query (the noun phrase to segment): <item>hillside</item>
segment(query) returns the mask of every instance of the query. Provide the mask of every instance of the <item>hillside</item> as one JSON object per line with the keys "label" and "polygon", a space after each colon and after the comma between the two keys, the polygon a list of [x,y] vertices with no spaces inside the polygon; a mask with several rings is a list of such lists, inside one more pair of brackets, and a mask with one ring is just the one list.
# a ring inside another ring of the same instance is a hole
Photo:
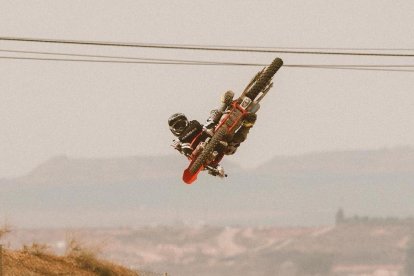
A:
{"label": "hillside", "polygon": [[[152,226],[133,228],[71,229],[89,242],[100,243],[107,240],[104,258],[141,270],[168,271],[169,275],[191,276],[196,275],[204,276],[211,275],[221,276],[234,275],[256,276],[279,275],[283,276],[302,275],[327,275],[334,276],[365,275],[399,275],[406,265],[414,260],[407,257],[412,247],[414,220],[373,219],[366,221],[358,221],[351,218],[345,222],[335,225],[316,227],[249,227],[187,226]],[[61,250],[68,229],[38,229],[36,230],[19,230],[7,236],[7,242],[17,246],[23,241],[36,240],[47,244],[56,251]]]}
{"label": "hillside", "polygon": [[72,158],[65,156],[56,156],[36,167],[26,175],[15,179],[17,183],[25,184],[58,185],[74,185],[85,184],[89,185],[111,183],[119,183],[158,178],[167,178],[172,176],[185,165],[185,159],[179,158],[174,156],[152,157],[142,157],[138,156],[117,158],[103,158],[99,159],[77,158]]}
{"label": "hillside", "polygon": [[414,149],[409,147],[405,148],[375,150],[357,150],[326,152],[318,152],[294,156],[277,156],[257,168],[256,173],[280,174],[287,173],[319,173],[352,174],[363,174],[376,173],[380,174],[393,173],[401,173],[414,172]]}
{"label": "hillside", "polygon": [[[25,175],[14,179],[0,179],[0,184],[9,181],[16,183],[45,184],[73,184],[120,183],[145,180],[156,180],[180,177],[184,168],[189,164],[184,157],[177,154],[165,156],[136,156],[113,158],[73,158],[66,156],[56,156],[39,165]],[[404,148],[373,150],[358,150],[323,152],[318,152],[292,156],[278,156],[254,169],[243,169],[227,159],[222,164],[230,174],[247,173],[253,175],[259,175],[268,174],[272,175],[287,174],[321,173],[328,174],[365,174],[414,173],[414,148]]]}
{"label": "hillside", "polygon": [[74,275],[81,276],[104,275],[108,276],[113,275],[138,276],[138,273],[118,265],[113,264],[109,262],[96,259],[93,255],[84,253],[65,257],[57,256],[47,252],[44,248],[38,246],[35,246],[18,251],[4,250],[3,255],[3,275],[7,276],[18,275],[43,276],[44,275]]}
{"label": "hillside", "polygon": [[[158,156],[136,156],[113,158],[73,158],[65,156],[57,156],[50,159],[36,167],[26,175],[12,180],[16,183],[22,184],[59,185],[73,185],[86,184],[90,185],[94,184],[121,183],[146,180],[161,180],[170,178],[180,176],[188,164],[186,157],[178,155]],[[238,166],[230,162],[225,162],[226,168],[230,169],[234,172],[241,171]]]}

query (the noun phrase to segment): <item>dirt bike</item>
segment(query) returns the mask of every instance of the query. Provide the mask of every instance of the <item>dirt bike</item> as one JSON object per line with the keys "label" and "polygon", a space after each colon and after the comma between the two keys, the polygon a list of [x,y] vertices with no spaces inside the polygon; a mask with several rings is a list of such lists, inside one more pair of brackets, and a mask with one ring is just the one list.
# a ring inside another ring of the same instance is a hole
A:
{"label": "dirt bike", "polygon": [[222,177],[227,176],[221,167],[217,167],[224,155],[223,150],[231,140],[236,132],[242,125],[249,113],[256,113],[260,106],[259,103],[267,93],[273,85],[272,79],[275,74],[284,63],[280,58],[275,58],[271,64],[260,71],[253,78],[244,90],[240,97],[235,100],[231,98],[224,99],[223,104],[219,111],[223,114],[219,121],[212,131],[211,136],[204,141],[199,143],[196,147],[192,155],[189,157],[190,163],[183,175],[183,181],[188,184],[193,183],[197,178],[198,173],[203,170],[208,170],[210,174],[217,175]]}

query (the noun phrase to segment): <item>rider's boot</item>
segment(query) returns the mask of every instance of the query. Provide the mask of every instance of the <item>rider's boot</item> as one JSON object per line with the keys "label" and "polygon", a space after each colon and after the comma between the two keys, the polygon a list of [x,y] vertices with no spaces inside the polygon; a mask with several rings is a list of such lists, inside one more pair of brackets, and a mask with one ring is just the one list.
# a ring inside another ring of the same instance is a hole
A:
{"label": "rider's boot", "polygon": [[219,111],[224,112],[228,106],[232,103],[234,96],[234,91],[233,93],[230,89],[229,91],[226,91],[221,97],[221,105],[219,109]]}
{"label": "rider's boot", "polygon": [[237,150],[240,145],[240,143],[230,142],[224,152],[225,155],[233,155]]}
{"label": "rider's boot", "polygon": [[234,95],[234,92],[233,92],[229,90],[224,93],[221,97],[221,104],[219,108],[211,110],[209,118],[208,117],[207,122],[204,127],[205,131],[211,136],[213,135],[213,129],[219,122],[224,112],[231,103],[232,103]]}

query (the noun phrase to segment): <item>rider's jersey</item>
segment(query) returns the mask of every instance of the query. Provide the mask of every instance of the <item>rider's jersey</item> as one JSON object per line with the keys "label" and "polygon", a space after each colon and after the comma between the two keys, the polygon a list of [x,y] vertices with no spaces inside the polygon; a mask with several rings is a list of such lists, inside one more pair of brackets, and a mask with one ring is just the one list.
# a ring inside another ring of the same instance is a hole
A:
{"label": "rider's jersey", "polygon": [[181,151],[186,155],[190,155],[195,148],[198,144],[204,137],[200,137],[203,136],[203,127],[198,121],[194,120],[190,121],[188,126],[178,138],[181,143]]}
{"label": "rider's jersey", "polygon": [[192,140],[202,131],[203,127],[198,121],[194,120],[191,120],[188,125],[180,136],[178,137],[181,142],[184,143],[191,143]]}

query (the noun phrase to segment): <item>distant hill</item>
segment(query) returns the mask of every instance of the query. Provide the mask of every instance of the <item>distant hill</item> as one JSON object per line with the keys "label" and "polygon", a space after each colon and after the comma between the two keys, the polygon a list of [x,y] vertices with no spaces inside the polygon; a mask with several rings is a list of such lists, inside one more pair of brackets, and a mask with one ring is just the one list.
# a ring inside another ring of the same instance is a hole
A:
{"label": "distant hill", "polygon": [[[185,157],[178,155],[158,156],[137,156],[114,158],[72,158],[65,156],[57,156],[39,165],[26,175],[18,178],[14,179],[15,182],[29,184],[57,184],[61,185],[74,184],[90,184],[121,183],[154,179],[162,179],[180,176],[189,163]],[[225,166],[233,171],[241,170],[238,166],[227,162]]]}
{"label": "distant hill", "polygon": [[179,221],[225,225],[300,225],[309,226],[333,223],[334,214],[339,207],[344,207],[351,215],[356,213],[374,216],[412,216],[414,212],[414,149],[406,149],[317,153],[287,157],[278,157],[256,169],[246,170],[230,163],[223,163],[230,177],[224,179],[214,178],[204,172],[194,185],[185,185],[181,180],[182,171],[189,164],[183,156],[135,157],[100,159],[79,159],[67,157],[56,157],[40,165],[27,175],[15,179],[3,180],[0,184],[0,218],[5,218],[13,224],[30,227],[95,226],[139,225],[150,224],[168,224]]}
{"label": "distant hill", "polygon": [[362,174],[377,173],[381,174],[388,173],[414,173],[414,148],[397,148],[395,149],[388,149],[365,151],[358,151],[354,150],[346,151],[324,152],[318,152],[295,156],[278,156],[258,167],[256,173],[282,174],[322,172],[320,173],[335,173]]}
{"label": "distant hill", "polygon": [[152,157],[130,156],[132,157],[91,159],[85,158],[72,158],[65,156],[57,156],[36,167],[26,175],[14,180],[20,183],[43,184],[57,184],[61,185],[72,184],[98,184],[127,182],[145,179],[149,179],[170,177],[176,174],[185,164],[185,159],[173,156]]}
{"label": "distant hill", "polygon": [[[12,180],[13,182],[39,184],[95,184],[128,182],[149,179],[161,179],[175,177],[181,174],[189,163],[183,156],[175,155],[167,156],[135,156],[115,158],[72,158],[65,156],[57,156],[39,165],[26,175]],[[277,156],[255,169],[245,170],[230,162],[224,161],[225,168],[231,174],[243,172],[256,175],[301,174],[307,173],[340,174],[376,174],[399,173],[414,173],[414,148],[398,148],[396,149],[389,149],[365,151],[349,151],[319,152],[293,156]],[[0,184],[11,180],[0,179]]]}

